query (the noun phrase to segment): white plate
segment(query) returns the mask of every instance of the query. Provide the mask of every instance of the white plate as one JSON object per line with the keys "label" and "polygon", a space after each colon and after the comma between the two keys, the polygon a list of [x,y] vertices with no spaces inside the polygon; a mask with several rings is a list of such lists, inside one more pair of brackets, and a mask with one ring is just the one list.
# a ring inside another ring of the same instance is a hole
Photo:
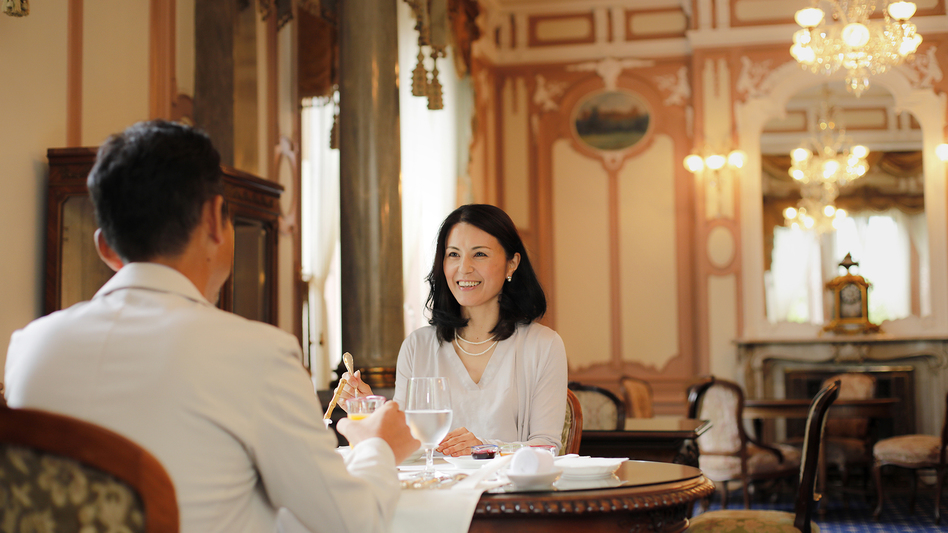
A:
{"label": "white plate", "polygon": [[622,458],[608,458],[578,457],[576,458],[567,458],[556,461],[556,466],[562,468],[564,477],[578,478],[579,477],[600,477],[612,475],[626,459]]}
{"label": "white plate", "polygon": [[538,474],[515,474],[508,471],[506,475],[518,490],[538,490],[551,488],[553,484],[562,474],[562,469],[556,468],[548,473]]}
{"label": "white plate", "polygon": [[469,455],[456,457],[448,456],[444,456],[443,459],[457,468],[462,469],[478,469],[485,464],[489,463],[492,459],[475,459]]}

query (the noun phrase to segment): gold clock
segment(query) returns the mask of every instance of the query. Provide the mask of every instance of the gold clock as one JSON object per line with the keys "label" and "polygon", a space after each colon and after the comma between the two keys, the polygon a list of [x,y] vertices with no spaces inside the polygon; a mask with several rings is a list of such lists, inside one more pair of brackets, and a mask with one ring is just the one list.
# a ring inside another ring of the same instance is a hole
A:
{"label": "gold clock", "polygon": [[851,274],[848,269],[859,264],[851,260],[851,254],[847,254],[839,265],[846,268],[846,274],[837,277],[827,283],[825,287],[833,293],[833,318],[823,329],[827,331],[852,334],[857,333],[879,332],[881,327],[870,322],[868,318],[868,290],[871,285],[862,276]]}

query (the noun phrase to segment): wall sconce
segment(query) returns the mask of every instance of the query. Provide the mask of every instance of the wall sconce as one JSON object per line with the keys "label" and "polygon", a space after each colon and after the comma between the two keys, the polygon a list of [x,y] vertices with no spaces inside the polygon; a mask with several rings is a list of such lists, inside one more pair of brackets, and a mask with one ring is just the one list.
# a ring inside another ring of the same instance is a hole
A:
{"label": "wall sconce", "polygon": [[943,143],[938,145],[935,149],[936,156],[942,161],[948,162],[948,143]]}
{"label": "wall sconce", "polygon": [[747,163],[747,156],[745,152],[735,149],[725,155],[721,153],[712,153],[703,157],[696,154],[692,154],[686,157],[683,162],[686,169],[696,175],[706,170],[710,171],[707,178],[706,213],[713,218],[719,218],[732,215],[731,210],[732,206],[727,197],[730,195],[727,180],[729,173],[721,174],[721,170],[726,168],[736,172],[742,168]]}
{"label": "wall sconce", "polygon": [[746,164],[747,154],[740,150],[733,150],[726,155],[716,153],[703,157],[696,154],[691,154],[684,159],[684,165],[686,169],[693,173],[697,173],[707,168],[711,170],[719,170],[727,166],[733,169],[740,169]]}

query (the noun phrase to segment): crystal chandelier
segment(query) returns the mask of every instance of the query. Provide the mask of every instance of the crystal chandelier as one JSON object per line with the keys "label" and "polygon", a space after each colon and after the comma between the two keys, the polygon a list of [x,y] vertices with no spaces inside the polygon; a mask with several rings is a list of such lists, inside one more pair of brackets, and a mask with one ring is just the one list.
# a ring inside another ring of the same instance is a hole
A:
{"label": "crystal chandelier", "polygon": [[790,176],[801,185],[801,200],[796,209],[788,208],[784,213],[787,226],[797,225],[806,229],[814,229],[820,232],[831,231],[846,214],[844,210],[836,209],[835,202],[841,188],[866,174],[869,167],[866,158],[870,151],[863,145],[851,145],[841,121],[841,112],[836,106],[830,106],[825,96],[821,106],[818,125],[820,135],[805,140],[801,146],[791,151]]}
{"label": "crystal chandelier", "polygon": [[821,233],[831,232],[837,228],[841,220],[847,216],[845,210],[836,208],[834,204],[838,191],[835,187],[818,184],[810,184],[801,188],[801,199],[796,208],[790,207],[784,209],[785,225],[792,228],[801,228],[805,230],[811,230]]}
{"label": "crystal chandelier", "polygon": [[[848,90],[858,96],[869,87],[869,76],[883,73],[898,64],[917,50],[922,38],[916,31],[916,25],[909,20],[916,11],[916,6],[913,2],[901,1],[890,3],[886,0],[813,0],[813,6],[796,12],[795,20],[803,28],[794,34],[790,53],[804,68],[818,74],[831,75],[842,68],[847,72],[846,81]],[[869,20],[877,8],[882,8],[883,16],[880,20]],[[829,9],[825,11],[818,6],[827,4]],[[827,12],[832,20],[827,20]]]}

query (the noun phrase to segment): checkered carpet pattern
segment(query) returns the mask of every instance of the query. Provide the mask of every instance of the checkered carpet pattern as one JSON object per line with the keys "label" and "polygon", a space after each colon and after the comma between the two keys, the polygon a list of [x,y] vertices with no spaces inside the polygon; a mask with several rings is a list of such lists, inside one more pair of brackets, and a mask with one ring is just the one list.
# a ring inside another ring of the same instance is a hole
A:
{"label": "checkered carpet pattern", "polygon": [[[909,494],[901,494],[887,495],[883,513],[879,521],[873,520],[874,503],[867,502],[858,497],[850,497],[848,508],[838,498],[823,502],[827,504],[825,516],[815,515],[814,520],[820,527],[822,533],[860,533],[921,532],[948,531],[948,506],[944,495],[941,508],[942,518],[940,525],[935,525],[933,513],[933,492],[920,490],[918,495],[914,514],[909,511]],[[793,512],[793,503],[785,501],[770,503],[753,501],[752,508],[761,510],[768,509]],[[729,502],[729,509],[742,509],[743,505],[739,493],[733,493]],[[713,499],[708,511],[720,509],[720,500]],[[695,514],[700,514],[700,510],[696,505]]]}

